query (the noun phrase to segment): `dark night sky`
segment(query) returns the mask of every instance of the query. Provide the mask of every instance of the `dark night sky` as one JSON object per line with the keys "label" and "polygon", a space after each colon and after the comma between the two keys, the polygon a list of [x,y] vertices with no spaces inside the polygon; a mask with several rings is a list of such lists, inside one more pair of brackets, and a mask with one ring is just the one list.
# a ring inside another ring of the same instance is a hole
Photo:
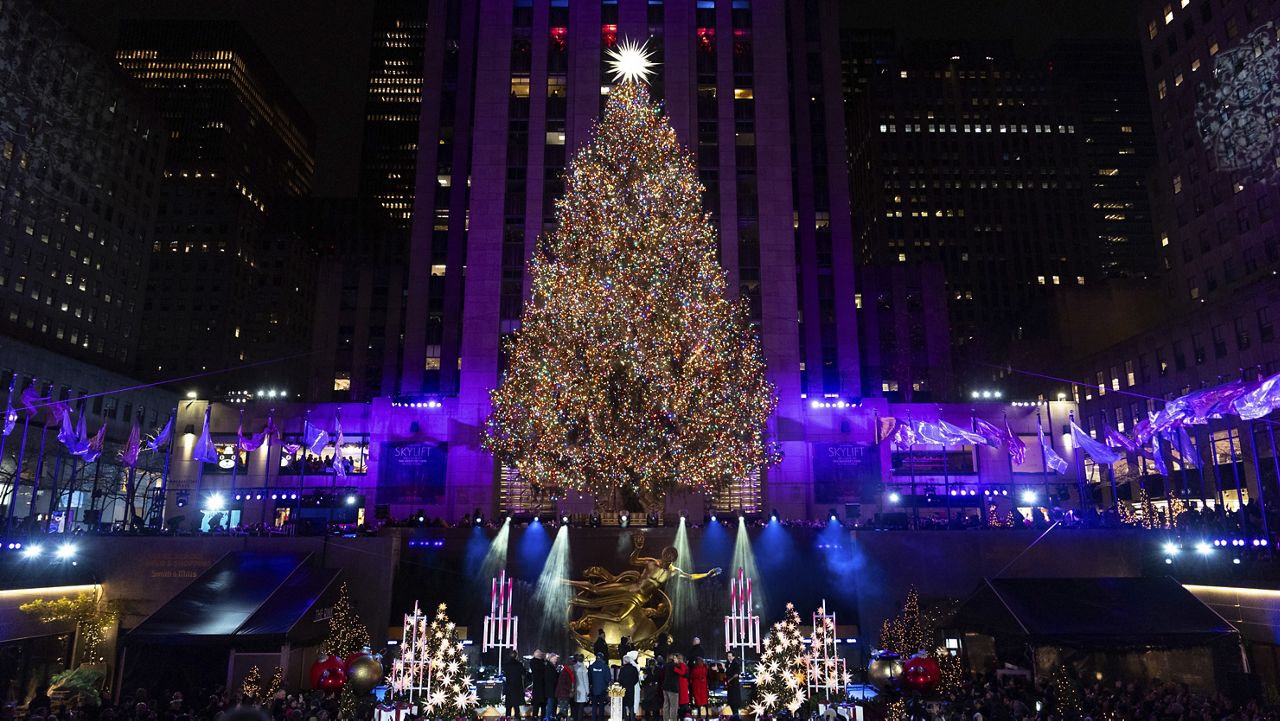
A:
{"label": "dark night sky", "polygon": [[[47,6],[67,19],[75,30],[104,51],[112,50],[120,19],[129,17],[236,18],[258,42],[279,73],[311,114],[317,129],[317,176],[313,187],[318,196],[354,195],[360,153],[364,90],[373,0],[86,0],[45,0]],[[842,11],[847,26],[893,28],[904,38],[1015,39],[1018,51],[1036,54],[1057,38],[1137,39],[1138,25],[1134,15],[1134,0],[847,0]]]}

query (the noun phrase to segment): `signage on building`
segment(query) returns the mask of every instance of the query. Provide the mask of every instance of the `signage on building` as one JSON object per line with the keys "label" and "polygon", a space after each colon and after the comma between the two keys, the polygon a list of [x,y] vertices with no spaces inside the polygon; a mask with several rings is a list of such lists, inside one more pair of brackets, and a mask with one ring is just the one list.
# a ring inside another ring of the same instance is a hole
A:
{"label": "signage on building", "polygon": [[837,504],[857,501],[866,496],[872,496],[877,492],[875,486],[880,482],[879,456],[875,445],[863,442],[844,443],[813,443],[813,468],[814,502],[821,504]]}
{"label": "signage on building", "polygon": [[377,496],[379,503],[434,503],[444,494],[447,444],[427,442],[384,442],[378,465],[379,477]]}
{"label": "signage on building", "polygon": [[893,472],[895,476],[926,475],[970,475],[975,473],[975,469],[972,451],[966,445],[965,450],[948,450],[945,455],[941,449],[918,449],[910,451],[893,451],[892,456]]}

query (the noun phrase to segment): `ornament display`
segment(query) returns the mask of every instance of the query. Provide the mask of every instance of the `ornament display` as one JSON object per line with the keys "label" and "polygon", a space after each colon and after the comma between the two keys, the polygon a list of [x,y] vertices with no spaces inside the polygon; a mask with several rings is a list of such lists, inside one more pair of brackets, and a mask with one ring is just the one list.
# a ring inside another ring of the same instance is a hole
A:
{"label": "ornament display", "polygon": [[890,651],[879,651],[872,656],[867,668],[867,680],[869,684],[882,691],[895,687],[902,677],[904,668],[903,663],[899,655]]}
{"label": "ornament display", "polygon": [[931,657],[923,654],[918,654],[909,658],[903,665],[902,682],[905,687],[917,693],[927,693],[935,689],[941,680],[941,672],[937,661]]}
{"label": "ornament display", "polygon": [[383,667],[380,659],[368,653],[358,653],[348,657],[345,670],[347,683],[358,693],[365,694],[373,690],[383,678]]}
{"label": "ornament display", "polygon": [[322,675],[327,671],[333,669],[340,670],[344,670],[345,666],[343,660],[335,656],[321,654],[312,665],[309,671],[310,686],[313,688],[319,688]]}
{"label": "ornament display", "polygon": [[340,691],[346,683],[347,679],[346,672],[341,668],[329,668],[322,673],[319,680],[318,686],[321,690],[328,691]]}

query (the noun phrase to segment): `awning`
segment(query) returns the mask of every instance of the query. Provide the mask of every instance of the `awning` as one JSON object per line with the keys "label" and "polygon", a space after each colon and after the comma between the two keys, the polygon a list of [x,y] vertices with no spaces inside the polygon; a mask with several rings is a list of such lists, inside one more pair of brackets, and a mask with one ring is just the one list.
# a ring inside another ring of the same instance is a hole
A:
{"label": "awning", "polygon": [[1236,634],[1235,628],[1170,577],[1153,578],[1047,578],[985,579],[971,597],[962,604],[949,626],[959,631],[973,631],[997,637],[1021,637],[1033,645],[1100,646],[1156,646],[1177,647],[1199,645]]}
{"label": "awning", "polygon": [[309,642],[323,634],[323,623],[310,611],[328,600],[336,591],[335,581],[339,572],[318,567],[309,561],[309,554],[234,552],[228,554],[130,632],[126,642],[169,643],[216,643],[277,638],[281,641]]}

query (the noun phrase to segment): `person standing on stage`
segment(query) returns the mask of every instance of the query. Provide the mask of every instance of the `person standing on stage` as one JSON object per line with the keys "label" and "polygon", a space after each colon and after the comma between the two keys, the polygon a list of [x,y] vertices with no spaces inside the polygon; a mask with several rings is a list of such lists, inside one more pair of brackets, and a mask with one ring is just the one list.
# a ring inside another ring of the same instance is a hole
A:
{"label": "person standing on stage", "polygon": [[687,702],[688,689],[687,682],[687,668],[679,654],[672,654],[664,668],[662,681],[663,699],[662,713],[664,721],[680,721],[680,707],[683,701]]}
{"label": "person standing on stage", "polygon": [[581,721],[585,707],[590,697],[590,680],[588,676],[588,668],[582,655],[576,655],[574,659],[573,670],[575,686],[574,699],[574,721]]}
{"label": "person standing on stage", "polygon": [[704,657],[701,641],[700,637],[696,636],[693,639],[692,646],[690,650],[690,658],[696,660]]}
{"label": "person standing on stage", "polygon": [[[575,678],[570,656],[563,664],[556,663],[557,676],[554,685],[554,705],[549,701],[549,707],[554,709],[553,717],[564,721],[568,721],[572,718],[573,708],[573,701],[576,690]],[[558,657],[554,657],[558,662]]]}
{"label": "person standing on stage", "polygon": [[546,663],[544,652],[539,649],[535,649],[529,663],[529,677],[531,688],[531,717],[535,719],[543,717],[545,713],[547,700],[546,675]]}
{"label": "person standing on stage", "polygon": [[732,713],[732,721],[739,721],[739,715],[742,702],[741,674],[743,670],[743,663],[731,650],[727,655],[725,673],[725,686],[727,697],[727,701]]}
{"label": "person standing on stage", "polygon": [[606,658],[598,654],[588,670],[590,699],[592,710],[591,716],[594,721],[604,721],[607,715],[606,708],[608,704],[608,690],[613,679]]}
{"label": "person standing on stage", "polygon": [[556,713],[558,701],[557,694],[561,672],[561,667],[558,662],[560,657],[554,653],[546,655],[546,662],[544,666],[544,673],[546,697],[544,712],[545,721],[550,721],[556,717]]}
{"label": "person standing on stage", "polygon": [[634,721],[639,705],[642,674],[637,662],[638,654],[634,651],[629,651],[623,658],[623,666],[618,670],[617,682],[624,689],[624,693],[622,717],[623,721]]}
{"label": "person standing on stage", "polygon": [[524,700],[525,682],[525,671],[523,663],[515,651],[511,651],[502,666],[503,682],[503,691],[507,718],[513,721],[520,718],[522,705]]}
{"label": "person standing on stage", "polygon": [[708,668],[701,657],[695,657],[689,671],[690,701],[693,708],[692,715],[696,717],[703,717],[707,715],[707,708],[709,704]]}
{"label": "person standing on stage", "polygon": [[608,644],[605,635],[605,630],[599,630],[593,646],[593,652],[595,656],[604,658],[607,663],[608,657]]}

